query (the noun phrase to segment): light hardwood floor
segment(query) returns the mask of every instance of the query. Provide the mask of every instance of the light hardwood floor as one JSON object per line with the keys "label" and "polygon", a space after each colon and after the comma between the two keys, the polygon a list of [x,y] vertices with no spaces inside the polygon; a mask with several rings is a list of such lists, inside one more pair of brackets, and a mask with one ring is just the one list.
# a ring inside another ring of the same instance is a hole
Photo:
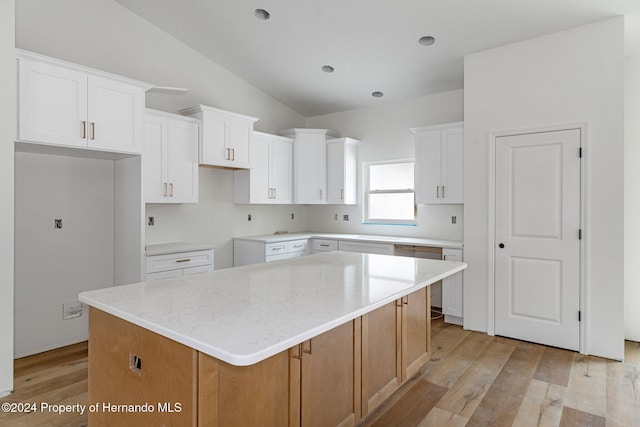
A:
{"label": "light hardwood floor", "polygon": [[[459,327],[434,321],[432,327],[433,358],[422,369],[420,373],[401,388],[384,404],[362,423],[361,427],[489,426],[493,427],[506,426],[524,427],[531,426],[601,426],[640,427],[640,343],[626,342],[625,364],[534,344],[463,330]],[[15,392],[0,402],[73,403],[87,404],[87,343],[82,343],[15,361]],[[64,415],[49,413],[16,414],[0,412],[0,426],[86,426],[88,416],[75,413]]]}

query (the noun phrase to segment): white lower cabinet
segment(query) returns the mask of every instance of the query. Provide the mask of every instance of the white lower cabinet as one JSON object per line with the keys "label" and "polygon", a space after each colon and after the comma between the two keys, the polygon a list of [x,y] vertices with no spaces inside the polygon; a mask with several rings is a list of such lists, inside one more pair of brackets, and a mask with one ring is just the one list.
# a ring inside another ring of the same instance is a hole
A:
{"label": "white lower cabinet", "polygon": [[156,255],[146,256],[146,279],[147,281],[180,276],[205,272],[211,272],[214,268],[214,253],[213,249],[204,250]]}
{"label": "white lower cabinet", "polygon": [[[463,272],[459,272],[442,280],[442,309],[446,323],[452,323],[462,325],[463,321]],[[463,251],[459,249],[445,249],[442,250],[443,260],[459,262],[463,261]]]}
{"label": "white lower cabinet", "polygon": [[300,239],[267,243],[263,241],[253,241],[238,239],[234,239],[234,267],[264,262],[269,262],[284,259],[293,258],[306,255],[309,255],[309,239]]}

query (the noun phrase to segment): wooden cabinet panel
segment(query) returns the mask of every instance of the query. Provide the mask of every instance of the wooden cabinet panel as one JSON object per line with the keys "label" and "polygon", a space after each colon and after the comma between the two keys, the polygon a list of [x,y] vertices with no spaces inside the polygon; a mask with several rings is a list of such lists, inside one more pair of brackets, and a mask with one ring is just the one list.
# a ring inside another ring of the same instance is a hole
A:
{"label": "wooden cabinet panel", "polygon": [[399,388],[401,381],[401,306],[397,300],[367,314],[362,317],[362,417],[369,414],[395,391]]}
{"label": "wooden cabinet panel", "polygon": [[251,366],[234,366],[201,353],[199,357],[199,425],[215,427],[252,426],[278,427],[287,426],[289,414],[289,363],[288,350]]}
{"label": "wooden cabinet panel", "polygon": [[402,380],[403,382],[412,377],[430,358],[431,336],[430,311],[430,295],[427,291],[428,288],[424,288],[402,298],[402,335],[403,339],[402,344]]}
{"label": "wooden cabinet panel", "polygon": [[[139,426],[143,425],[192,426],[197,425],[197,394],[198,352],[188,347],[94,308],[90,307],[89,332],[89,404],[99,404],[100,411],[89,412],[89,425],[94,426]],[[102,404],[121,405],[153,405],[153,411],[145,412],[141,411],[129,412],[122,410],[105,410]],[[136,355],[139,359],[139,371],[132,369],[132,359]]]}
{"label": "wooden cabinet panel", "polygon": [[307,341],[302,344],[300,385],[301,389],[301,405],[300,409],[301,425],[305,427],[354,426],[360,418],[360,351],[359,339],[356,339],[360,331],[359,320],[354,320],[333,329]]}

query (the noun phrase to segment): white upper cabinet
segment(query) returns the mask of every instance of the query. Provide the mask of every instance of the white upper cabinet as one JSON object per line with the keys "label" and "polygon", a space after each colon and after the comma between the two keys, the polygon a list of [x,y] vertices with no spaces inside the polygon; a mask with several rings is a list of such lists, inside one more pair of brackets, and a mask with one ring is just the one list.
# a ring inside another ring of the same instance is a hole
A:
{"label": "white upper cabinet", "polygon": [[447,124],[410,129],[415,135],[415,180],[416,202],[422,204],[463,204],[463,161],[464,137],[463,122],[458,122]]}
{"label": "white upper cabinet", "polygon": [[357,145],[360,141],[350,138],[340,138],[327,141],[327,204],[357,204]]}
{"label": "white upper cabinet", "polygon": [[315,129],[297,128],[287,130],[280,132],[281,135],[288,136],[294,139],[294,147],[293,151],[294,159],[293,199],[296,204],[327,204],[327,166],[326,159],[327,151],[326,139],[329,131],[325,129]]}
{"label": "white upper cabinet", "polygon": [[253,125],[257,118],[243,115],[203,105],[198,105],[180,111],[181,114],[199,119],[202,124],[202,129],[199,146],[199,164],[204,165],[239,169],[248,169],[252,167],[253,157],[251,153],[253,134]]}
{"label": "white upper cabinet", "polygon": [[147,109],[145,124],[144,169],[145,191],[145,203],[198,203],[198,149],[199,121],[195,119],[168,113]]}
{"label": "white upper cabinet", "polygon": [[87,148],[105,151],[138,154],[142,152],[143,138],[145,92],[150,86],[140,82],[105,73],[24,51],[17,51],[19,73],[18,140],[23,141],[62,146]]}
{"label": "white upper cabinet", "polygon": [[240,170],[234,172],[234,203],[277,204],[292,204],[292,185],[293,139],[260,132],[254,132],[252,151],[254,160],[251,170]]}

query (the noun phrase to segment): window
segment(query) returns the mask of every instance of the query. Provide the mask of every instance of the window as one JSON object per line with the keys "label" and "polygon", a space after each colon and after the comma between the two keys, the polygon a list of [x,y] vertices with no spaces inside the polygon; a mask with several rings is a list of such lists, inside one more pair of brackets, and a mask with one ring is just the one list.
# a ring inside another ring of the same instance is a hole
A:
{"label": "window", "polygon": [[379,162],[365,163],[364,196],[364,213],[365,223],[416,225],[416,212],[414,182],[414,160],[398,160],[390,162]]}

